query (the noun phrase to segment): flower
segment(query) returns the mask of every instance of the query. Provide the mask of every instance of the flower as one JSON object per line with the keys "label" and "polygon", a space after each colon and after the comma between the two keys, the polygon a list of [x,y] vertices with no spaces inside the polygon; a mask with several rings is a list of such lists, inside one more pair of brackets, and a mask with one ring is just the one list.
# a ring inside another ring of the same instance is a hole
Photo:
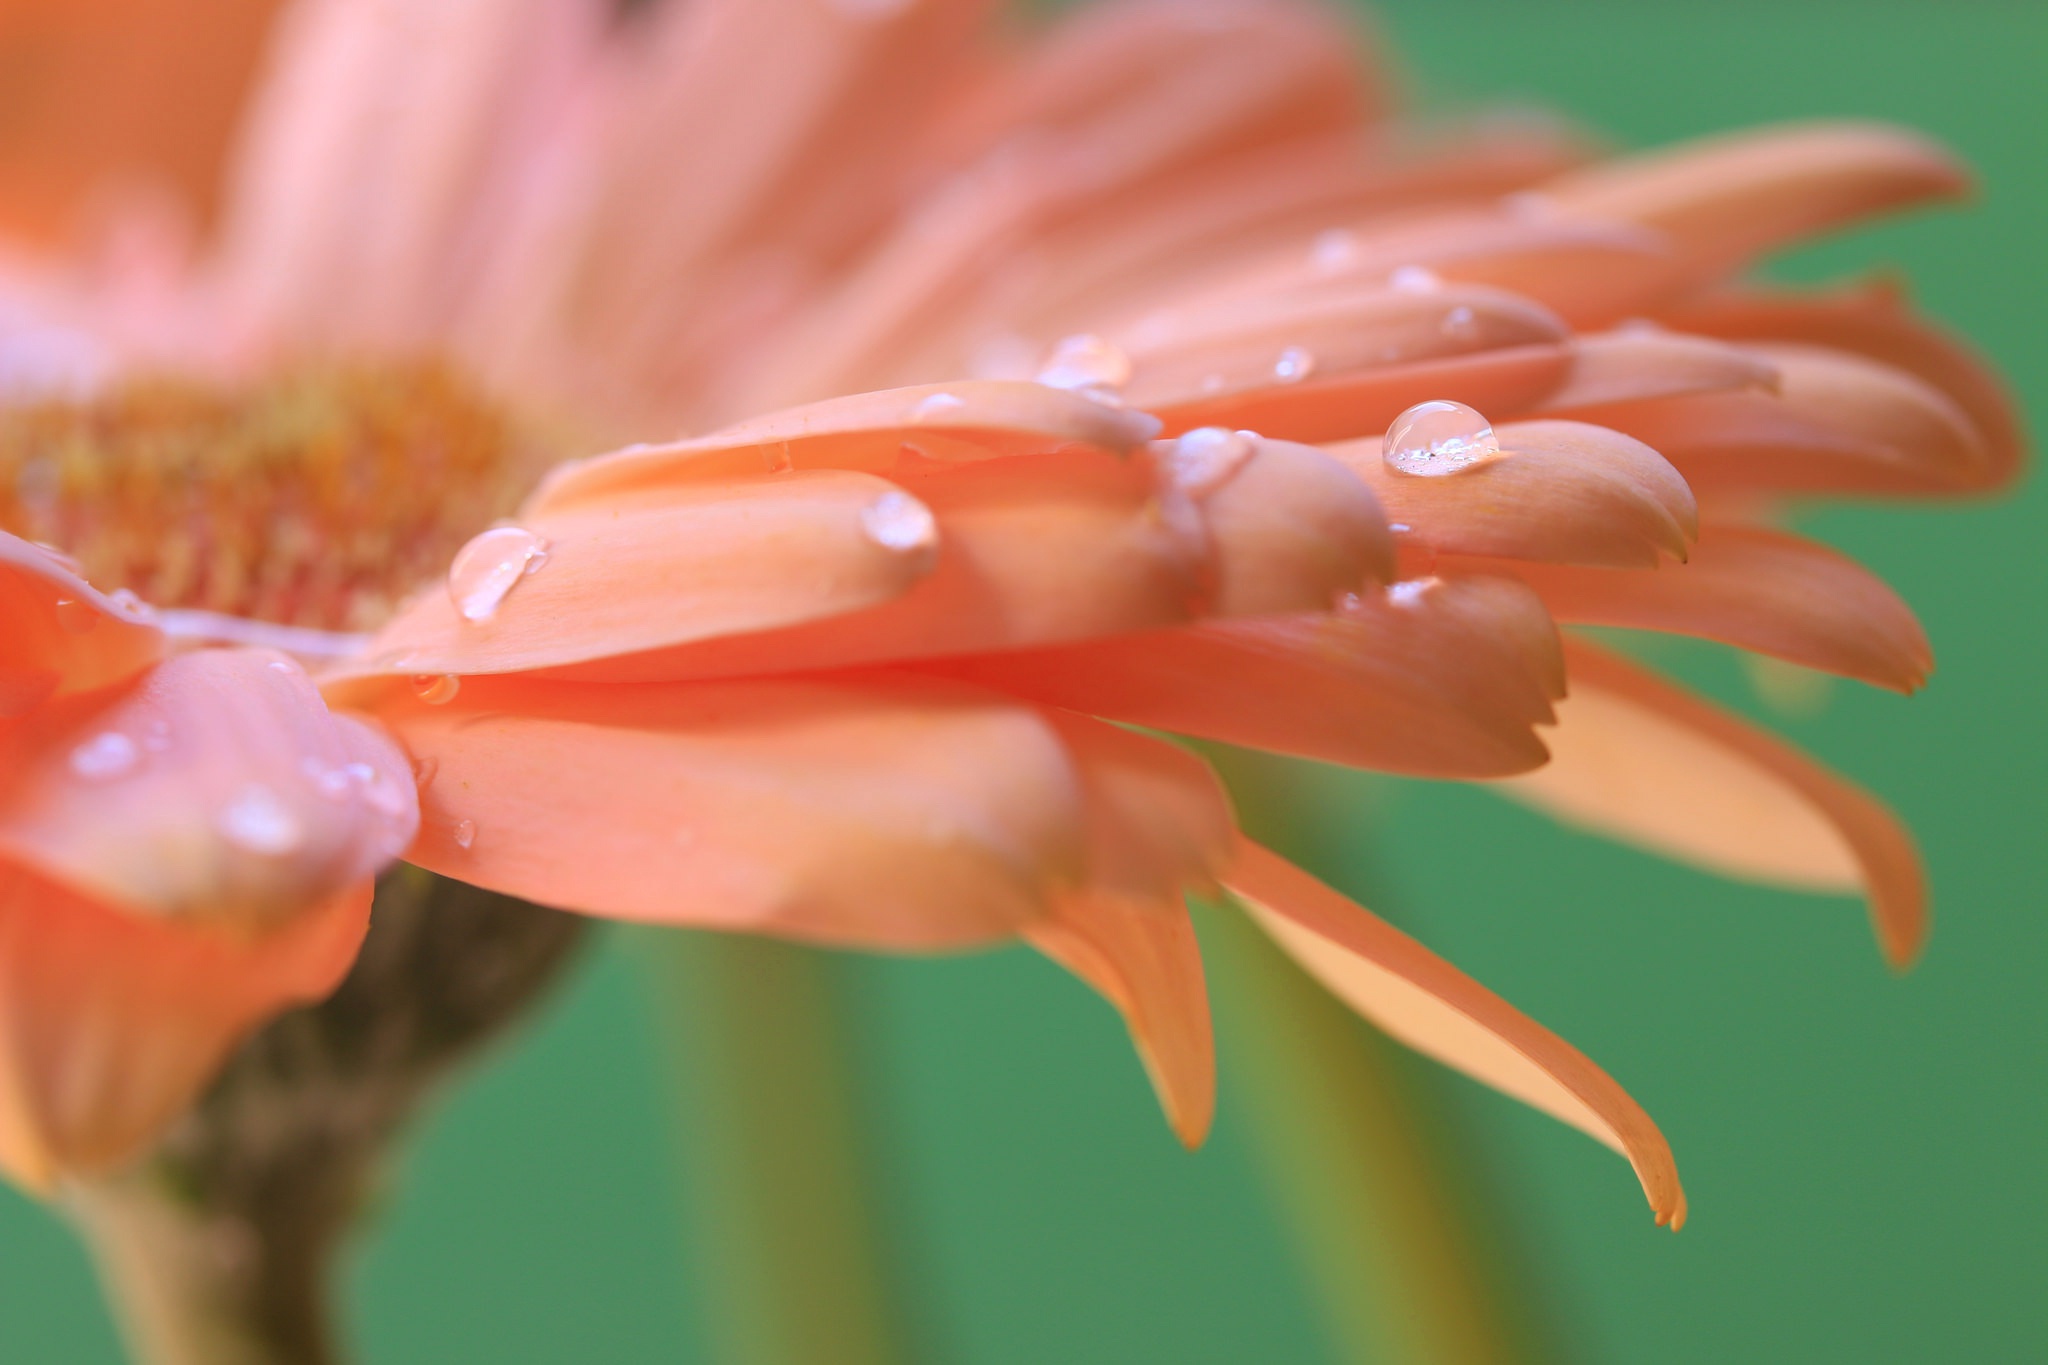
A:
{"label": "flower", "polygon": [[[618,17],[600,3],[309,0],[290,11],[251,114],[217,249],[190,268],[144,250],[95,275],[16,267],[16,387],[179,366],[258,387],[228,411],[98,377],[98,397],[22,409],[10,519],[67,528],[117,573],[185,586],[140,609],[23,538],[0,542],[2,970],[11,983],[0,1028],[0,1164],[29,1184],[114,1162],[146,1140],[247,1028],[332,986],[362,930],[372,876],[392,860],[584,913],[917,952],[1026,939],[1122,1010],[1177,1133],[1198,1142],[1214,1102],[1207,1000],[1184,896],[1227,888],[1310,972],[1390,1034],[1594,1134],[1630,1159],[1660,1222],[1681,1222],[1685,1203],[1664,1137],[1611,1077],[1427,950],[1239,834],[1215,775],[1161,731],[1408,774],[1489,780],[1570,820],[1736,875],[1867,896],[1885,954],[1905,965],[1925,934],[1925,887],[1910,837],[1878,802],[1765,734],[1555,624],[1677,631],[1909,692],[1931,665],[1912,613],[1865,569],[1772,525],[1781,506],[1812,495],[1947,497],[2005,483],[2023,446],[2009,403],[1976,359],[1876,286],[1808,295],[1738,282],[1751,261],[1810,235],[1963,188],[1949,159],[1912,135],[1864,125],[1795,126],[1603,161],[1556,128],[1495,119],[1428,131],[1400,122],[1325,15],[1287,5],[1139,0],[1098,6],[1024,40],[957,3],[706,0]],[[558,466],[496,527],[528,444],[396,358],[433,354],[568,443],[708,431]],[[153,538],[119,521],[196,482],[193,517]],[[401,596],[461,527],[445,582]],[[280,401],[311,373],[347,402]]]}

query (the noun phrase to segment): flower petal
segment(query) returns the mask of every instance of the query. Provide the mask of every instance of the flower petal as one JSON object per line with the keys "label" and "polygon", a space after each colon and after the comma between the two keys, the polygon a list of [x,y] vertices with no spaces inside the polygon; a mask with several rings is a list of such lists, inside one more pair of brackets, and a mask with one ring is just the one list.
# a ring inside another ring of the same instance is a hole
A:
{"label": "flower petal", "polygon": [[1341,613],[1266,618],[1136,634],[1066,647],[946,660],[926,667],[983,686],[1111,720],[1341,764],[1441,778],[1490,777],[1529,770],[1547,757],[1531,727],[1551,720],[1550,699],[1562,695],[1563,676],[1554,629],[1535,596],[1513,579],[1463,576],[1364,593]]}
{"label": "flower petal", "polygon": [[415,597],[358,658],[345,662],[330,675],[501,673],[546,668],[738,635],[755,634],[847,615],[901,598],[934,570],[939,532],[929,508],[895,485],[868,474],[822,470],[778,477],[758,474],[721,481],[645,487],[599,500],[554,505],[521,523],[545,548],[545,560],[507,567],[518,576],[500,603],[484,603],[481,619],[469,619],[449,591],[432,589]]}
{"label": "flower petal", "polygon": [[1567,214],[1639,224],[1669,236],[1697,284],[1737,269],[1773,251],[1881,213],[1962,194],[1969,182],[1952,157],[1922,136],[1876,123],[1814,123],[1754,129],[1598,164],[1569,174],[1543,188],[1547,199]]}
{"label": "flower petal", "polygon": [[144,609],[101,594],[60,557],[18,537],[0,531],[0,720],[19,715],[50,697],[99,689],[125,680],[163,657],[165,640]]}
{"label": "flower petal", "polygon": [[1562,623],[1646,629],[1698,636],[1909,694],[1923,684],[1933,665],[1931,647],[1910,608],[1883,581],[1847,557],[1813,541],[1770,530],[1715,523],[1705,532],[1687,562],[1646,572],[1525,563],[1512,566],[1476,561],[1460,567],[1506,569],[1534,587],[1552,616]]}
{"label": "flower petal", "polygon": [[1215,1100],[1215,1064],[1213,1034],[1200,950],[1186,906],[1177,900],[1154,904],[1099,894],[1056,897],[1051,916],[1033,922],[1024,930],[1027,941],[1095,988],[1122,1013],[1174,1132],[1188,1148],[1200,1146],[1212,1123]]}
{"label": "flower petal", "polygon": [[610,917],[768,933],[818,941],[912,950],[956,947],[1006,938],[1039,912],[1046,887],[1080,882],[1085,859],[1081,780],[1060,737],[1032,708],[953,684],[877,676],[604,688],[519,678],[471,679],[451,704],[431,707],[409,696],[388,698],[380,712],[425,769],[423,832],[407,857],[436,872],[544,904]]}
{"label": "flower petal", "polygon": [[1683,559],[1698,522],[1691,489],[1657,450],[1618,432],[1575,422],[1506,423],[1495,430],[1503,453],[1447,476],[1419,477],[1388,468],[1378,439],[1348,442],[1326,448],[1372,487],[1407,547],[1541,561],[1614,566],[1650,566],[1664,554]]}
{"label": "flower petal", "polygon": [[1894,967],[1904,969],[1918,954],[1927,933],[1925,877],[1911,835],[1882,804],[1773,736],[1633,665],[1581,641],[1566,640],[1572,691],[1549,738],[1553,761],[1541,770],[1505,782],[1500,789],[1565,821],[1728,876],[1821,892],[1864,892],[1881,947]]}
{"label": "flower petal", "polygon": [[331,713],[300,666],[268,650],[206,650],[167,659],[121,691],[60,698],[0,731],[0,857],[13,860],[85,895],[139,914],[258,929],[277,925],[375,875],[410,842],[418,819],[412,772],[388,738],[357,719]]}
{"label": "flower petal", "polygon": [[1667,1142],[1649,1118],[1615,1081],[1575,1049],[1403,934],[1266,849],[1242,838],[1224,883],[1280,945],[1343,1000],[1394,1038],[1584,1131],[1628,1157],[1660,1224],[1683,1225],[1687,1206]]}
{"label": "flower petal", "polygon": [[1030,382],[978,380],[854,394],[756,417],[691,441],[639,446],[558,466],[526,506],[527,517],[546,515],[589,500],[692,481],[715,481],[789,470],[834,469],[890,474],[910,458],[948,463],[1081,448],[1124,455],[1152,438],[1160,430],[1156,419],[1073,392]]}
{"label": "flower petal", "polygon": [[1780,382],[1777,366],[1756,351],[1703,338],[1658,330],[1628,329],[1578,337],[1574,343],[1572,368],[1563,385],[1545,397],[1535,410],[1544,415],[1569,415],[1589,408],[1697,393],[1747,389],[1775,389]]}
{"label": "flower petal", "polygon": [[295,1004],[320,998],[340,983],[367,928],[373,888],[368,880],[339,890],[267,933],[251,936],[155,915],[137,915],[102,903],[18,864],[0,860],[0,1171],[32,1190],[47,1190],[60,1174],[103,1171],[134,1155],[193,1100],[234,1045],[265,1018]]}

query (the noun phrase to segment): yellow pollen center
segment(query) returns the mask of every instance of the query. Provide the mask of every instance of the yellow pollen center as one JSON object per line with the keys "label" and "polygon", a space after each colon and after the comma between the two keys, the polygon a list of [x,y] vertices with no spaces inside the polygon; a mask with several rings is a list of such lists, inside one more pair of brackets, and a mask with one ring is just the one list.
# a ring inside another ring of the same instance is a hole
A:
{"label": "yellow pollen center", "polygon": [[511,510],[552,458],[529,432],[442,365],[296,368],[234,392],[184,379],[140,378],[79,401],[49,401],[0,410],[0,529],[53,546],[78,560],[88,578],[102,589],[128,588],[157,606],[194,609],[324,630],[367,631],[383,621],[404,594],[438,577],[465,540]]}

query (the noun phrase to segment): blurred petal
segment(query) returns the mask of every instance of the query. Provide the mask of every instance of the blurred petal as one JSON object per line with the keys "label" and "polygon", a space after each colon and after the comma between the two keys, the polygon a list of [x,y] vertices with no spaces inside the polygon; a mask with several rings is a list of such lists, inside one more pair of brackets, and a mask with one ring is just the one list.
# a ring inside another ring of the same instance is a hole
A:
{"label": "blurred petal", "polygon": [[1545,415],[1566,414],[1589,408],[1697,393],[1747,389],[1774,389],[1780,381],[1776,365],[1756,351],[1707,339],[1656,330],[1627,330],[1582,336],[1574,340],[1572,368],[1563,385],[1545,397],[1536,410]]}
{"label": "blurred petal", "polygon": [[1243,839],[1224,883],[1288,952],[1344,1001],[1396,1039],[1584,1131],[1628,1157],[1660,1224],[1683,1225],[1687,1205],[1667,1143],[1647,1115],[1608,1075],[1560,1039],[1403,934],[1266,849]]}
{"label": "blurred petal", "polygon": [[879,677],[605,688],[521,679],[471,679],[447,706],[391,697],[381,713],[426,771],[423,832],[408,858],[436,872],[544,904],[599,915],[893,949],[944,949],[1005,938],[1038,913],[1046,886],[1080,879],[1085,854],[1080,779],[1060,738],[1032,708],[981,692],[926,680]]}
{"label": "blurred petal", "polygon": [[1533,593],[1509,578],[1464,576],[1363,593],[1341,613],[1257,619],[1152,632],[1054,649],[975,656],[928,665],[934,671],[1056,706],[1127,723],[1341,764],[1442,778],[1490,777],[1528,770],[1544,762],[1545,750],[1531,728],[1552,718],[1550,699],[1563,694],[1563,676],[1554,629]]}
{"label": "blurred petal", "polygon": [[1531,564],[1491,567],[1511,571],[1535,588],[1553,617],[1563,623],[1635,628],[1695,635],[1909,694],[1924,683],[1933,663],[1930,645],[1910,608],[1880,579],[1845,556],[1815,542],[1775,531],[1718,524],[1709,527],[1685,564],[1664,565],[1651,572]]}
{"label": "blurred petal", "polygon": [[390,739],[360,720],[330,712],[300,666],[268,650],[205,650],[168,659],[122,690],[56,700],[0,732],[0,858],[20,863],[80,893],[136,913],[254,930],[277,925],[374,876],[397,857],[415,833],[417,810],[411,771]]}
{"label": "blurred petal", "polygon": [[1666,555],[1683,558],[1697,525],[1696,506],[1686,482],[1655,449],[1617,432],[1577,422],[1515,422],[1495,428],[1502,454],[1446,476],[1420,477],[1389,469],[1379,439],[1343,443],[1327,449],[1371,486],[1406,544],[1453,553],[1604,566],[1650,566]]}
{"label": "blurred petal", "polygon": [[344,888],[257,937],[110,907],[16,863],[0,861],[0,1171],[32,1190],[46,1190],[63,1173],[103,1171],[132,1156],[195,1099],[234,1044],[269,1015],[329,993],[345,974],[367,928],[373,888],[368,881]]}
{"label": "blurred petal", "polygon": [[1174,1132],[1188,1147],[1198,1147],[1207,1135],[1215,1108],[1215,1065],[1213,1035],[1200,950],[1186,907],[1177,899],[1154,904],[1099,894],[1056,897],[1050,917],[1034,921],[1024,932],[1029,942],[1103,994],[1123,1015]]}
{"label": "blurred petal", "polygon": [[1179,746],[1080,714],[1048,712],[1045,720],[1059,732],[1077,766],[1085,804],[1086,889],[1149,904],[1178,903],[1183,892],[1213,890],[1215,873],[1228,860],[1235,827],[1228,800],[1219,780],[1203,761]]}
{"label": "blurred petal", "polygon": [[[500,602],[471,601],[467,616],[454,591],[435,587],[416,596],[363,654],[335,674],[391,671],[422,674],[498,673],[553,667],[737,635],[747,635],[842,616],[903,597],[934,569],[939,533],[929,508],[895,485],[868,474],[823,470],[778,477],[762,475],[668,487],[649,486],[601,500],[568,503],[526,518],[521,527],[543,547],[544,560],[526,557],[535,540],[514,539],[508,589]],[[450,583],[465,578],[460,558]]]}
{"label": "blurred petal", "polygon": [[1925,941],[1927,922],[1925,877],[1911,836],[1885,806],[1781,741],[1695,696],[1594,646],[1568,638],[1565,651],[1573,688],[1548,739],[1553,760],[1541,770],[1505,782],[1501,789],[1566,821],[1727,876],[1814,891],[1864,893],[1882,949],[1895,968],[1909,966]]}
{"label": "blurred petal", "polygon": [[143,608],[101,594],[57,554],[0,531],[0,720],[19,715],[49,697],[98,689],[128,679],[162,657],[166,641]]}

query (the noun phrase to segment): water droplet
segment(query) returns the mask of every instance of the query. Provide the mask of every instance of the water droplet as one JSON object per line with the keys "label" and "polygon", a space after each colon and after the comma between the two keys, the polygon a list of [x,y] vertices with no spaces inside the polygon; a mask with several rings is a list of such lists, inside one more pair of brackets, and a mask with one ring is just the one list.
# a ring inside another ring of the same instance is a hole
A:
{"label": "water droplet", "polygon": [[1335,598],[1334,607],[1339,614],[1356,616],[1364,612],[1366,604],[1362,595],[1354,591],[1344,591]]}
{"label": "water droplet", "polygon": [[1220,392],[1226,387],[1227,381],[1223,374],[1214,373],[1204,376],[1200,386],[1203,394],[1215,394]]}
{"label": "water droplet", "polygon": [[924,551],[937,543],[937,527],[933,515],[923,503],[902,490],[891,490],[881,495],[860,513],[861,530],[873,542],[885,548],[900,552]]}
{"label": "water droplet", "polygon": [[1436,292],[1442,288],[1442,279],[1434,272],[1419,265],[1404,265],[1393,271],[1388,278],[1388,288],[1394,292],[1415,294]]}
{"label": "water droplet", "polygon": [[55,601],[55,615],[60,628],[67,634],[80,635],[91,632],[101,621],[101,613],[92,603],[81,599],[60,598]]}
{"label": "water droplet", "polygon": [[302,671],[296,663],[286,659],[278,659],[268,662],[267,667],[272,671],[284,675],[296,675]]}
{"label": "water droplet", "polygon": [[539,570],[548,560],[548,542],[530,531],[513,525],[490,529],[470,540],[455,557],[448,572],[447,587],[451,600],[465,620],[478,623],[488,620],[523,577]]}
{"label": "water droplet", "polygon": [[1296,383],[1307,379],[1314,371],[1316,364],[1314,356],[1306,348],[1291,346],[1281,352],[1274,366],[1274,377],[1282,383]]}
{"label": "water droplet", "polygon": [[125,774],[135,767],[140,757],[139,747],[129,736],[117,731],[106,731],[73,749],[69,761],[72,771],[80,777],[92,781],[108,780]]}
{"label": "water droplet", "polygon": [[220,832],[228,841],[249,852],[270,856],[281,856],[296,850],[303,841],[303,829],[297,816],[269,787],[252,782],[219,812],[217,824]]}
{"label": "water droplet", "polygon": [[1172,442],[1165,450],[1164,467],[1174,484],[1193,496],[1202,497],[1225,483],[1258,449],[1257,433],[1218,427],[1204,427],[1189,431]]}
{"label": "water droplet", "polygon": [[309,755],[302,759],[301,768],[320,795],[327,799],[337,801],[345,799],[351,790],[351,780],[346,768],[330,767],[318,757]]}
{"label": "water droplet", "polygon": [[1389,531],[1394,534],[1406,534],[1411,533],[1413,529],[1410,524],[1398,522],[1389,522]]}
{"label": "water droplet", "polygon": [[1093,334],[1078,334],[1064,339],[1056,345],[1050,358],[1036,376],[1037,382],[1057,388],[1087,392],[1087,396],[1103,401],[1105,392],[1111,395],[1131,378],[1132,366],[1129,357],[1113,343]]}
{"label": "water droplet", "polygon": [[784,440],[764,448],[764,460],[768,472],[775,474],[789,473],[795,468],[790,441]]}
{"label": "water droplet", "polygon": [[912,423],[925,423],[943,419],[965,407],[965,400],[952,393],[941,392],[928,395],[916,404],[910,415]]}
{"label": "water droplet", "polygon": [[1427,476],[1452,474],[1499,453],[1499,445],[1491,426],[1481,414],[1465,404],[1447,400],[1431,400],[1413,406],[1400,414],[1388,428],[1382,455],[1389,467],[1405,474]]}
{"label": "water droplet", "polygon": [[1355,233],[1346,228],[1334,227],[1319,233],[1312,243],[1310,257],[1313,268],[1324,274],[1336,273],[1351,265],[1358,256],[1359,242]]}
{"label": "water droplet", "polygon": [[419,699],[429,705],[445,705],[455,700],[460,691],[461,681],[457,676],[449,674],[434,675],[416,675],[411,680],[412,689]]}
{"label": "water droplet", "polygon": [[109,602],[122,614],[132,620],[141,623],[147,623],[155,620],[155,610],[130,589],[122,588],[108,595]]}
{"label": "water droplet", "polygon": [[467,818],[455,823],[451,831],[451,838],[457,847],[466,850],[473,845],[477,830],[475,822]]}
{"label": "water droplet", "polygon": [[1438,326],[1444,335],[1458,339],[1472,339],[1478,335],[1479,328],[1474,310],[1468,306],[1460,305],[1449,310]]}
{"label": "water droplet", "polygon": [[1396,607],[1412,608],[1421,602],[1426,595],[1442,581],[1436,576],[1399,581],[1391,584],[1386,588],[1387,599]]}

